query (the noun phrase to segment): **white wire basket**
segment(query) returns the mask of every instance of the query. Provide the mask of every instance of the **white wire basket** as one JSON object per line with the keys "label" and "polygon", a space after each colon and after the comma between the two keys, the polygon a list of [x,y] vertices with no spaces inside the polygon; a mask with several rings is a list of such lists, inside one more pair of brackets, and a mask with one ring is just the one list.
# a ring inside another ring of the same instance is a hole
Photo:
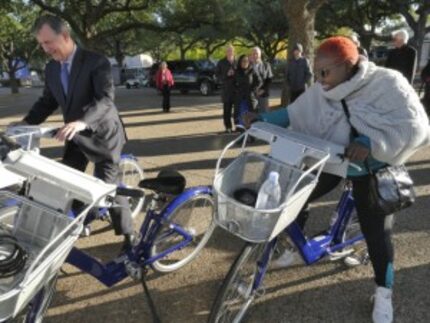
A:
{"label": "white wire basket", "polygon": [[10,277],[0,279],[0,321],[6,320],[17,315],[23,309],[42,287],[61,267],[79,235],[84,217],[80,216],[73,220],[63,214],[44,207],[25,198],[6,192],[0,192],[0,234],[11,235],[16,238],[18,243],[28,254],[28,258],[24,267],[21,271]]}
{"label": "white wire basket", "polygon": [[[226,146],[218,160],[214,182],[214,191],[216,202],[215,220],[218,225],[244,240],[257,243],[271,240],[287,227],[297,216],[315,187],[321,172],[330,155],[327,151],[316,148],[312,144],[289,135],[288,131],[282,128],[261,123],[257,123],[244,134]],[[238,189],[247,189],[257,194],[261,185],[267,178],[271,171],[279,172],[279,181],[281,189],[281,199],[280,204],[276,209],[261,210],[237,201],[234,196]],[[271,152],[267,155],[247,150],[246,144],[249,136],[266,141],[272,147]],[[221,162],[226,151],[242,141],[241,153],[224,169],[220,170]]]}

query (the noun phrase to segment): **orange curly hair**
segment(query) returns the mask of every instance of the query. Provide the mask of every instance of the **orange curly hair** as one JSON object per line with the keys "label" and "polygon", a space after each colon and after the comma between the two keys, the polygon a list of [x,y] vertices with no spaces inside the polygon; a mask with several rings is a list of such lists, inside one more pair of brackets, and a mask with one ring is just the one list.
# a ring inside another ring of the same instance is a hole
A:
{"label": "orange curly hair", "polygon": [[316,52],[317,56],[324,56],[337,57],[339,61],[345,62],[348,61],[354,65],[358,62],[359,58],[359,54],[357,46],[352,40],[346,37],[342,36],[335,36],[327,39],[323,41],[321,45],[318,48]]}

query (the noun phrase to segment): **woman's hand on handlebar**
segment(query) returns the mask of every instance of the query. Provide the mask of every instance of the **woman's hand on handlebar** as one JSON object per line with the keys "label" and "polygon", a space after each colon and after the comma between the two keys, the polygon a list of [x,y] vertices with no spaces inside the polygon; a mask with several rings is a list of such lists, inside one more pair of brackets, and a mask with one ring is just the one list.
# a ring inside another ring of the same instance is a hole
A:
{"label": "woman's hand on handlebar", "polygon": [[244,125],[247,129],[250,128],[251,124],[256,121],[260,120],[260,115],[254,112],[245,112],[242,116],[242,117],[244,124]]}
{"label": "woman's hand on handlebar", "polygon": [[347,148],[346,149],[345,153],[345,157],[352,161],[363,161],[368,157],[370,153],[370,149],[364,145],[358,142],[351,142]]}

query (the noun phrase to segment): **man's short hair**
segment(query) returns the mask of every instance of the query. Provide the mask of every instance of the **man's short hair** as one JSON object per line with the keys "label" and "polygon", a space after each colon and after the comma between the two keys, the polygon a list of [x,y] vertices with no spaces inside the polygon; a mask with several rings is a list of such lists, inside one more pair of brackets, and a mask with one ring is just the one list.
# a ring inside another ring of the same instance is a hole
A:
{"label": "man's short hair", "polygon": [[261,57],[261,49],[257,46],[255,47],[253,47],[252,50],[256,52],[258,52],[258,53]]}
{"label": "man's short hair", "polygon": [[56,34],[59,34],[63,32],[67,32],[70,33],[70,27],[68,23],[59,17],[52,15],[43,15],[38,18],[35,22],[32,29],[32,32],[36,34],[41,30],[44,25],[48,25]]}
{"label": "man's short hair", "polygon": [[403,40],[405,44],[408,42],[409,36],[408,32],[404,29],[400,29],[398,30],[397,30],[392,33],[392,37],[399,37]]}

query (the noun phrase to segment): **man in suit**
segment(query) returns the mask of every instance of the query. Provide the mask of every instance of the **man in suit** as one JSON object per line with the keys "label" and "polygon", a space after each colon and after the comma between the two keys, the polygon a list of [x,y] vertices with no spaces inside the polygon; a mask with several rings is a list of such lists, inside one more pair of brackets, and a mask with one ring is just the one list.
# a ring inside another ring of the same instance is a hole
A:
{"label": "man in suit", "polygon": [[234,111],[233,109],[235,98],[235,86],[234,82],[235,78],[236,63],[235,59],[234,48],[231,44],[226,47],[226,56],[217,63],[216,70],[216,74],[217,78],[221,81],[222,85],[221,97],[223,104],[223,116],[225,131],[225,133],[232,133],[232,122],[231,120],[233,110],[233,119],[236,126],[238,119],[238,107],[234,106]]}
{"label": "man in suit", "polygon": [[[42,48],[52,59],[45,67],[45,84],[43,95],[38,99],[24,118],[22,123],[33,125],[42,123],[60,106],[65,123],[56,134],[57,139],[65,143],[62,163],[84,172],[90,160],[95,164],[94,175],[108,183],[116,183],[118,179],[120,155],[126,140],[125,130],[114,103],[114,89],[109,61],[103,56],[78,47],[71,37],[68,24],[56,16],[48,15],[39,18],[35,23],[33,30],[38,42]],[[127,198],[118,196],[115,200],[120,207],[111,208],[111,215],[114,228],[116,234],[125,234],[124,248],[130,248],[133,230],[131,214]]]}

